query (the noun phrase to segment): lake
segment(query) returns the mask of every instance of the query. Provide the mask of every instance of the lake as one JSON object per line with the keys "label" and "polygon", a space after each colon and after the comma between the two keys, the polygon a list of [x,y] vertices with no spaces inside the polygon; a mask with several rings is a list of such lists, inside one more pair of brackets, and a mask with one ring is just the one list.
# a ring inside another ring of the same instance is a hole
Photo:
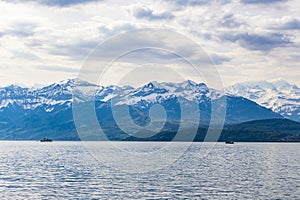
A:
{"label": "lake", "polygon": [[[173,143],[166,152],[157,151],[169,143],[113,142],[93,142],[85,144],[78,142],[62,142],[42,143],[35,141],[0,141],[0,199],[298,199],[300,195],[300,144],[294,143],[237,143],[228,146],[223,143],[211,144],[193,143],[187,150],[185,143]],[[158,159],[148,160],[143,167],[131,156],[137,152],[147,159],[148,152],[160,152],[154,156]],[[118,161],[116,149],[122,150],[122,163],[118,164],[109,161]],[[167,160],[166,164],[160,168],[158,160]],[[203,149],[209,149],[209,153],[202,155]],[[111,148],[112,144],[118,149]],[[134,166],[133,170],[127,170]],[[169,160],[174,155],[174,159]]]}

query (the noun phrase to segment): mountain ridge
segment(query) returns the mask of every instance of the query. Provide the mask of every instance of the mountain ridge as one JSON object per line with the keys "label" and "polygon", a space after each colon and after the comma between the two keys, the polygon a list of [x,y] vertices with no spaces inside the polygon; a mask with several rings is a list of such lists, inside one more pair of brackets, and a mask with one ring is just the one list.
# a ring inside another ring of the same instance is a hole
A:
{"label": "mountain ridge", "polygon": [[[127,138],[126,133],[119,128],[114,118],[113,109],[121,112],[120,117],[121,124],[128,124],[128,116],[136,125],[145,126],[151,122],[149,114],[151,106],[158,104],[162,106],[166,112],[166,123],[163,129],[165,131],[175,130],[179,125],[171,125],[182,120],[180,109],[185,109],[190,116],[186,116],[186,126],[196,120],[192,116],[198,115],[195,106],[200,110],[199,122],[203,127],[207,127],[211,119],[211,115],[212,103],[217,104],[223,101],[227,101],[225,120],[226,124],[232,124],[241,123],[254,120],[273,119],[283,118],[282,116],[246,98],[233,95],[223,95],[221,91],[208,88],[206,84],[189,81],[185,81],[181,83],[165,83],[151,82],[136,88],[129,86],[100,86],[77,79],[69,79],[37,89],[31,89],[19,87],[10,87],[0,88],[0,139],[14,139],[18,138],[25,139],[27,138],[36,139],[49,136],[57,140],[78,140],[78,135],[74,134],[76,131],[72,111],[72,105],[75,101],[80,104],[88,103],[95,101],[95,109],[99,123],[105,130],[111,139],[115,139],[122,140]],[[124,110],[129,108],[130,117]],[[214,112],[223,112],[218,109]],[[130,131],[135,131],[130,126]],[[157,119],[161,121],[164,119]]]}
{"label": "mountain ridge", "polygon": [[275,112],[280,114],[284,117],[296,121],[300,122],[300,88],[295,84],[288,83],[287,81],[280,79],[270,81],[258,81],[239,83],[226,88],[225,90],[227,94],[231,94],[237,96],[241,96],[251,100],[266,108],[271,109]]}

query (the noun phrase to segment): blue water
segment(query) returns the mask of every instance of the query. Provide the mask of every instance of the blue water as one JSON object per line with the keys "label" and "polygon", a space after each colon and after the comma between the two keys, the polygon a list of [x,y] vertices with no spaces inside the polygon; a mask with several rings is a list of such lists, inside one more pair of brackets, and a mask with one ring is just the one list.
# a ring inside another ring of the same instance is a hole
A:
{"label": "blue water", "polygon": [[[178,159],[169,166],[158,170],[135,173],[124,171],[95,159],[95,152],[102,152],[101,156],[106,156],[110,159],[114,159],[113,153],[105,154],[109,145],[102,142],[94,153],[90,154],[81,142],[54,142],[50,143],[30,142],[15,142],[0,141],[0,199],[129,199],[228,199],[299,199],[300,195],[300,144],[256,143],[237,143],[233,145],[227,145],[219,143],[213,147],[209,154],[204,157],[199,157],[199,153],[204,146],[200,143],[195,143]],[[147,148],[154,149],[167,144],[165,143],[137,143],[130,142],[121,144],[127,148],[128,152],[137,151],[147,152]],[[172,146],[169,154],[175,154],[181,151],[183,146],[179,143]],[[134,164],[134,160],[128,159],[127,163]],[[166,159],[164,154],[159,159]],[[150,161],[147,165],[151,165]]]}

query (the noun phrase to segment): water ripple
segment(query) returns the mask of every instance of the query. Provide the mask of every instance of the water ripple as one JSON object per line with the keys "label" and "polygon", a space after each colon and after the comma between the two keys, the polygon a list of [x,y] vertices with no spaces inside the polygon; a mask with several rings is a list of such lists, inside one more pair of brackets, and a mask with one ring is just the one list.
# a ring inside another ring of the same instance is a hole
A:
{"label": "water ripple", "polygon": [[[2,142],[0,144],[0,199],[297,199],[300,195],[300,145],[294,144],[238,143],[234,145],[217,144],[209,155],[203,158],[199,154],[204,146],[199,143],[194,143],[185,155],[167,169],[163,169],[155,172],[142,174],[129,174],[112,169],[98,162],[88,154],[80,142],[55,142],[47,144],[36,142]],[[151,151],[149,143],[128,143],[127,150],[144,152]],[[173,150],[180,151],[180,144]],[[155,148],[163,144],[157,143]],[[99,148],[97,151],[106,151]],[[161,155],[163,160],[165,155]]]}

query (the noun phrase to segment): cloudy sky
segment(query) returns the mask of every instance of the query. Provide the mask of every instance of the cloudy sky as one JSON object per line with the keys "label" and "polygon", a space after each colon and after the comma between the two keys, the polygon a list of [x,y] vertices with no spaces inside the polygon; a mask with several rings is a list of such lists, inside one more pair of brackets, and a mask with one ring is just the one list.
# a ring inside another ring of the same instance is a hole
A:
{"label": "cloudy sky", "polygon": [[[0,85],[3,86],[14,83],[18,83],[28,86],[43,85],[59,81],[64,79],[77,77],[79,71],[90,53],[97,45],[118,34],[143,28],[158,28],[172,30],[190,39],[202,47],[215,64],[225,86],[239,82],[257,80],[268,80],[281,78],[300,85],[299,76],[300,46],[300,2],[296,0],[181,0],[139,1],[73,0],[0,0]],[[160,51],[155,53],[151,52],[144,56],[145,52],[140,52],[143,56],[134,56],[119,60],[116,68],[106,75],[106,79],[114,76],[130,65],[148,66],[155,58],[148,55],[157,55],[156,68],[159,72],[158,62],[162,72],[164,71],[164,66],[174,66],[186,78],[199,82],[199,77],[195,76],[184,63],[178,62],[165,52]],[[184,51],[192,51],[190,48],[171,38],[172,44]],[[117,47],[131,43],[137,43],[136,38],[132,37],[124,41],[119,41]],[[141,77],[146,76],[148,68],[146,67],[139,73],[144,73]],[[166,42],[162,42],[160,48],[165,49]],[[197,56],[197,52],[191,52],[192,57]],[[152,37],[150,43],[158,38]]]}

